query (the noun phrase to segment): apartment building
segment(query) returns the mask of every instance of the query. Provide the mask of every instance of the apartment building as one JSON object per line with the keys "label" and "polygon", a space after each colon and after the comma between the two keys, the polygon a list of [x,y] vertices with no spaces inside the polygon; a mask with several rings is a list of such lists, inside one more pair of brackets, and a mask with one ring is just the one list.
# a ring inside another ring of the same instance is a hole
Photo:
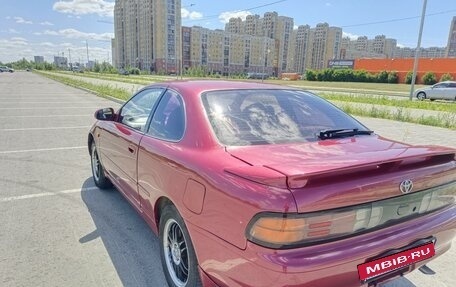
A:
{"label": "apartment building", "polygon": [[333,59],[337,59],[340,54],[341,45],[342,37],[342,29],[338,27],[330,27],[328,23],[318,23],[315,28],[311,28],[309,34],[309,46],[307,50],[306,57],[306,69],[315,69],[317,70],[327,68],[327,64],[329,60]]}
{"label": "apartment building", "polygon": [[180,68],[181,50],[181,0],[116,0],[114,11],[114,21],[115,37],[113,43],[113,61],[118,68],[136,67],[143,70],[149,70],[153,72],[170,74],[179,72]]}
{"label": "apartment building", "polygon": [[37,63],[44,63],[44,56],[34,56],[34,62]]}
{"label": "apartment building", "polygon": [[183,34],[184,64],[184,68],[201,66],[206,68],[209,73],[216,73],[225,75],[247,73],[253,72],[273,74],[273,62],[274,56],[275,40],[266,37],[246,35],[247,34],[232,33],[222,30],[213,30],[197,26],[191,27],[182,27]]}
{"label": "apartment building", "polygon": [[290,41],[287,66],[288,68],[287,72],[295,72],[301,74],[305,73],[306,65],[306,53],[309,46],[310,25],[299,25],[297,30],[293,30],[292,35]]}
{"label": "apartment building", "polygon": [[340,55],[339,56],[340,59],[348,59],[371,58],[393,58],[396,52],[397,43],[396,39],[392,39],[388,38],[384,35],[378,35],[373,39],[369,39],[365,36],[361,36],[354,40],[349,39],[351,38],[345,37],[342,39]]}
{"label": "apartment building", "polygon": [[231,18],[225,27],[225,31],[235,34],[240,34],[260,37],[264,36],[275,40],[275,44],[268,49],[274,49],[274,57],[273,62],[274,70],[273,74],[277,75],[284,71],[287,71],[289,45],[292,36],[294,19],[292,18],[284,16],[279,16],[277,12],[266,12],[262,18],[258,15],[250,15],[243,21],[239,18]]}
{"label": "apartment building", "polygon": [[[447,49],[443,47],[430,47],[428,48],[420,48],[420,52],[419,57],[422,58],[445,58],[446,56]],[[394,54],[394,58],[414,58],[415,56],[416,48],[402,47],[397,47]]]}
{"label": "apartment building", "polygon": [[450,26],[449,34],[448,39],[446,50],[446,57],[456,57],[456,15],[452,20]]}

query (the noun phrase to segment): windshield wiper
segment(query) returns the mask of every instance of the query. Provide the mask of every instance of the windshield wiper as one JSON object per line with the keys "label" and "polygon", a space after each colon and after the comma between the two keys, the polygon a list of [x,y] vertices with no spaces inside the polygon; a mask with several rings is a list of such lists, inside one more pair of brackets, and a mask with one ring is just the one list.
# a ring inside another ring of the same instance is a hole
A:
{"label": "windshield wiper", "polygon": [[373,131],[369,130],[359,130],[356,128],[352,129],[342,129],[324,130],[320,131],[318,135],[317,136],[322,140],[328,139],[345,137],[349,137],[357,135],[369,135],[373,133]]}

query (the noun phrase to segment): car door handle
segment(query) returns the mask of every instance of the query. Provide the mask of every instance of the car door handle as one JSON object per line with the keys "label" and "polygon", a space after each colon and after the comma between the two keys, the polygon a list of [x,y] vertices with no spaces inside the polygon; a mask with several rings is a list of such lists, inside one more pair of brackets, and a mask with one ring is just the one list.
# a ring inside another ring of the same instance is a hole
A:
{"label": "car door handle", "polygon": [[128,147],[128,151],[133,154],[135,153],[136,149],[133,145],[129,145]]}

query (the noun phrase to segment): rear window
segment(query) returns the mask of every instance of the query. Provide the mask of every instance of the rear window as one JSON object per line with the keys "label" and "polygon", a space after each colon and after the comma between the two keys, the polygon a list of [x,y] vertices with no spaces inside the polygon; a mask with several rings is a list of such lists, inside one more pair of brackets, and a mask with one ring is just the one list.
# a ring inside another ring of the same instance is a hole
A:
{"label": "rear window", "polygon": [[317,141],[317,135],[321,130],[334,129],[356,128],[360,130],[368,130],[351,117],[321,98],[308,92],[292,90],[256,90],[230,90],[206,92],[201,96],[205,109],[214,132],[220,142],[225,145],[237,146]]}

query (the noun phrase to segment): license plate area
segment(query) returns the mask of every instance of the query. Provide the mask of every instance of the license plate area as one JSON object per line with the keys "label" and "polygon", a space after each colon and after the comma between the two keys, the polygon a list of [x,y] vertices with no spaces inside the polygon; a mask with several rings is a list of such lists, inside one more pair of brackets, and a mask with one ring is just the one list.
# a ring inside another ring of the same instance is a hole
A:
{"label": "license plate area", "polygon": [[358,272],[361,283],[370,283],[374,281],[382,281],[385,277],[389,277],[403,274],[403,273],[408,271],[410,266],[416,263],[430,258],[435,255],[435,247],[434,249],[435,238],[426,238],[418,241],[403,248],[391,250],[375,258],[367,260],[367,262],[358,265]]}

